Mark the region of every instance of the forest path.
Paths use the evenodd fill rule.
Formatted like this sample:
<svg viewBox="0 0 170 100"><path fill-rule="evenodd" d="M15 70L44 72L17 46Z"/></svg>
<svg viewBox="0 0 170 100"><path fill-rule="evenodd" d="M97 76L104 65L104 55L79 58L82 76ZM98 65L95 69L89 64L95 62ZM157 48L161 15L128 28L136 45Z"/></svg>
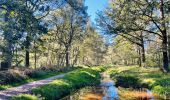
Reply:
<svg viewBox="0 0 170 100"><path fill-rule="evenodd" d="M62 78L66 75L64 74L60 74L62 75L59 75L48 78L41 80L28 83L17 87L9 88L10 89L0 91L0 100L9 100L12 96L25 93L29 93L32 88L35 88L49 83L50 82L51 82L56 79Z"/></svg>

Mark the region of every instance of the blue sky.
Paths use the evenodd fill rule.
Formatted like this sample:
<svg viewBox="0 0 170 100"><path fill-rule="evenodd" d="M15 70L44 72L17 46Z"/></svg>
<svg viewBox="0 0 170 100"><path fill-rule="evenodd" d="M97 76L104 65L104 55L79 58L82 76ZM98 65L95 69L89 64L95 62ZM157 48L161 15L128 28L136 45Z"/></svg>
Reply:
<svg viewBox="0 0 170 100"><path fill-rule="evenodd" d="M95 22L96 13L97 11L101 11L102 9L106 8L108 4L108 0L85 0L86 7L87 5L88 7L88 13L91 17L91 21L94 22Z"/></svg>
<svg viewBox="0 0 170 100"><path fill-rule="evenodd" d="M108 5L108 1L110 0L85 0L85 3L87 7L88 5L88 10L87 11L90 17L91 17L91 21L95 23L96 13L97 11L101 11L107 7ZM112 43L112 36L108 35L105 35L98 30L99 34L103 36L105 40L106 43Z"/></svg>

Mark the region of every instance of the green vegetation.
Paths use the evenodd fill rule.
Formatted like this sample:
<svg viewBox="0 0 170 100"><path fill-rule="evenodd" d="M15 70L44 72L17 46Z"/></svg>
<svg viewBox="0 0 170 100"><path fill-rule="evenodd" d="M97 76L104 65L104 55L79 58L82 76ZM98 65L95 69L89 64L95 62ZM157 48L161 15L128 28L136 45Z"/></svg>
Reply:
<svg viewBox="0 0 170 100"><path fill-rule="evenodd" d="M101 72L105 69L101 68L84 68L86 69L81 69L73 71L67 74L63 79L57 80L54 81L46 85L36 88L32 90L32 93L36 95L41 95L41 97L46 99L47 100L55 100L67 95L68 94L72 92L85 86L87 86L96 85L100 83L100 77L99 72Z"/></svg>
<svg viewBox="0 0 170 100"><path fill-rule="evenodd" d="M131 75L126 74L124 75L119 75L115 77L116 81L116 86L119 86L127 88L140 88L141 84L140 86L140 82L139 78Z"/></svg>
<svg viewBox="0 0 170 100"><path fill-rule="evenodd" d="M40 100L35 96L27 94L22 94L20 95L15 96L11 99L14 100Z"/></svg>
<svg viewBox="0 0 170 100"><path fill-rule="evenodd" d="M44 69L42 68L33 70L31 69L26 69L22 70L16 69L11 69L11 70L0 73L0 80L1 84L0 86L0 90L4 90L8 88L14 87L27 83L34 81L35 81L47 78L61 74L67 72L80 68L81 67L71 67L73 68L62 70L61 68L60 70L55 68L56 67L52 68L51 67L49 68Z"/></svg>
<svg viewBox="0 0 170 100"><path fill-rule="evenodd" d="M170 98L169 95L170 97L170 77L169 79L170 74L165 74L161 72L158 68L143 68L135 66L125 66L121 67L115 67L108 71L108 72L111 76L113 80L115 80L117 85L120 86L127 88L135 87L142 88L147 88L151 90L152 92L157 94L163 98Z"/></svg>
<svg viewBox="0 0 170 100"><path fill-rule="evenodd" d="M111 66L113 65L132 66L130 67L113 67L108 72L113 80L115 80L117 86L123 87L125 92L130 91L125 88L131 88L136 89L143 88L147 88L165 98L170 96L170 15L170 0L110 0L106 8L98 12L96 18L96 22L91 21L89 15L95 15L87 13L92 12L87 10L86 0L0 0L0 90L3 90L12 87L18 86L23 84L57 75L64 72L73 71L66 75L63 79L54 81L49 84L40 87L32 90L33 94L40 95L46 99L52 100L53 99L57 99L75 90L85 86L94 85L99 84L99 73L102 68L88 68L91 66L107 65ZM81 65L86 66L86 68L75 70L75 66L79 66Z"/></svg>
<svg viewBox="0 0 170 100"><path fill-rule="evenodd" d="M137 64L142 67L147 66L151 67L152 66L158 67L162 68L162 71L166 73L169 71L170 55L170 30L169 32L170 27L168 23L170 22L169 17L169 5L170 1L168 0L129 0L115 0L109 2L109 7L106 9L98 13L97 22L98 25L104 33L114 35L114 46L111 45L111 46L115 52L113 52L114 58L112 56L111 58L116 60L119 64L131 65L135 65ZM120 59L115 59L115 56Z"/></svg>

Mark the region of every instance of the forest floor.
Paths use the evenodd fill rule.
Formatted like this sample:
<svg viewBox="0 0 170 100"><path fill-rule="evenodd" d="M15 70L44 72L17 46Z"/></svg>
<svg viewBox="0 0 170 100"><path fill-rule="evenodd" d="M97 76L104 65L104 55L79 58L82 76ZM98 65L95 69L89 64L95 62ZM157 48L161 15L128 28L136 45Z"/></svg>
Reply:
<svg viewBox="0 0 170 100"><path fill-rule="evenodd" d="M36 88L36 87L44 85L49 83L50 82L51 82L56 79L58 79L64 77L65 74L60 74L62 75L59 75L48 78L41 80L28 83L17 87L10 88L6 90L0 91L0 100L7 100L11 97L18 94L29 93L29 92L32 88Z"/></svg>

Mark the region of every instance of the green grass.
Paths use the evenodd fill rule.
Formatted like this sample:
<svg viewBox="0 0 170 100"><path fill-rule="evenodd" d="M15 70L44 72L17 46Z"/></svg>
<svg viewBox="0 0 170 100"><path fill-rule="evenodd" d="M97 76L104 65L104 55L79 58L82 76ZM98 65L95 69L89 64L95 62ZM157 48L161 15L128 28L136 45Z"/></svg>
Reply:
<svg viewBox="0 0 170 100"><path fill-rule="evenodd" d="M8 84L4 85L0 85L0 90L4 90L9 88L18 86L31 82L43 79L47 78L61 74L61 72L56 73L58 72L48 72L50 73L45 73L47 74L40 76L42 77L30 78L26 79L20 82L15 82Z"/></svg>
<svg viewBox="0 0 170 100"><path fill-rule="evenodd" d="M143 87L147 87L149 89L153 92L156 93L162 97L170 98L169 95L170 97L170 73L166 74L161 72L159 69L160 68L143 68L135 66L124 66L120 67L116 67L112 68L107 71L111 76L112 79L116 81L117 81L116 78L118 76L123 76L127 75L129 76L138 78L141 81L139 81L141 85L141 89ZM128 79L123 81L125 82L123 83L126 83ZM138 85L137 83L136 85Z"/></svg>
<svg viewBox="0 0 170 100"><path fill-rule="evenodd" d="M35 96L27 94L22 94L20 95L15 96L11 99L14 100L40 100Z"/></svg>
<svg viewBox="0 0 170 100"><path fill-rule="evenodd" d="M6 90L6 89L18 86L31 82L36 81L47 78L55 76L61 74L65 73L69 71L72 71L70 70L61 72L51 71L45 71L44 70L45 74L41 74L36 76L37 77L30 77L19 82L14 82L3 85L0 85L0 90Z"/></svg>
<svg viewBox="0 0 170 100"><path fill-rule="evenodd" d="M99 73L103 71L104 71L104 69L100 67L101 68L85 68L76 70L69 73L65 75L66 76L62 79L59 79L52 82L46 85L42 86L39 87L32 90L32 93L36 95L42 95L40 96L46 100L57 100L64 96L65 96L76 90L86 86L96 85L100 83L100 77Z"/></svg>

